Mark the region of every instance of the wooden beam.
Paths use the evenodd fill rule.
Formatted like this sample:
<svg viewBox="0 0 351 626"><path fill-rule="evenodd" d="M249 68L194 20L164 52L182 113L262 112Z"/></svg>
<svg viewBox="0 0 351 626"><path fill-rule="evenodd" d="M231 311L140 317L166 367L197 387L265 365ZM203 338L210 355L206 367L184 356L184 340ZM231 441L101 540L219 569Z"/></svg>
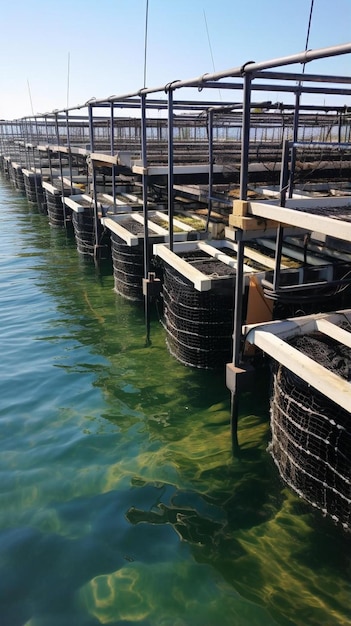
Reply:
<svg viewBox="0 0 351 626"><path fill-rule="evenodd" d="M262 350L298 376L309 385L349 412L351 404L351 383L338 376L285 342L281 338L263 330L254 330L251 336L252 342Z"/></svg>

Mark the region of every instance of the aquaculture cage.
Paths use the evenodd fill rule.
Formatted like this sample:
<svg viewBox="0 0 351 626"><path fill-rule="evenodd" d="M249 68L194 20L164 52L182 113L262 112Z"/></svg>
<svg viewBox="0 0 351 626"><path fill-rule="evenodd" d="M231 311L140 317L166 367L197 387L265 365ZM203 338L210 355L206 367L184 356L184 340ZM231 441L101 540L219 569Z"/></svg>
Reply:
<svg viewBox="0 0 351 626"><path fill-rule="evenodd" d="M269 449L283 479L296 493L346 529L351 530L351 413L315 389L304 380L282 365L277 363L274 367L271 407L271 422L272 438ZM321 333L298 336L289 340L289 344L346 381L351 380L351 349ZM343 327L351 331L351 325L348 321Z"/></svg>
<svg viewBox="0 0 351 626"><path fill-rule="evenodd" d="M53 193L46 189L46 202L48 215L50 224L54 226L61 226L61 227L65 225L64 210L63 206L62 197L59 191Z"/></svg>
<svg viewBox="0 0 351 626"><path fill-rule="evenodd" d="M26 192L24 177L23 171L19 164L15 164L13 165L14 175L14 182L16 189L18 189L21 193L25 194Z"/></svg>
<svg viewBox="0 0 351 626"><path fill-rule="evenodd" d="M37 203L37 190L38 184L41 188L41 175L35 173L25 169L23 170L25 190L28 201L35 204Z"/></svg>
<svg viewBox="0 0 351 626"><path fill-rule="evenodd" d="M144 276L144 219L141 213L130 213L123 215L117 215L102 218L102 222L111 232L111 248L113 264L114 282L115 291L126 298L132 300L143 300L142 280ZM167 216L157 211L150 211L148 215L148 238L149 244L148 257L150 261L150 271L154 271L161 278L160 270L155 266L152 251L153 244L162 243L169 239L168 230L158 222L162 217L163 223L167 222ZM189 238L196 238L201 236L200 231L196 231L190 226L175 219L173 224L178 230L174 234L174 238L179 241L183 241Z"/></svg>
<svg viewBox="0 0 351 626"><path fill-rule="evenodd" d="M237 245L227 240L212 240L208 242L199 240L190 242L175 243L172 251L165 245L154 245L154 254L162 260L164 265L163 288L164 316L164 324L166 332L166 343L171 354L185 365L203 369L212 369L222 366L230 360L232 355L235 290L237 257ZM245 318L250 307L250 293L257 289L261 290L260 283L267 272L266 257L251 251L254 258L246 257L243 265L244 277L242 310ZM271 314L265 310L265 314Z"/></svg>
<svg viewBox="0 0 351 626"><path fill-rule="evenodd" d="M39 209L41 213L46 214L48 213L47 206L47 199L45 190L42 185L42 181L41 176L37 181L36 193L37 195L37 204Z"/></svg>
<svg viewBox="0 0 351 626"><path fill-rule="evenodd" d="M66 208L66 204L62 199L73 193L77 195L82 192L76 184L71 185L69 181L58 179L54 179L53 183L44 182L42 185L45 191L47 206L47 211L50 224L54 226L66 226L71 220L71 210Z"/></svg>
<svg viewBox="0 0 351 626"><path fill-rule="evenodd" d="M222 282L208 291L197 291L189 281L170 265L165 263L163 281L164 321L167 334L166 340L169 351L176 359L186 365L204 369L213 369L231 360L232 343L234 300L234 270L232 270L232 277ZM203 259L194 259L193 264L199 268L204 266Z"/></svg>
<svg viewBox="0 0 351 626"><path fill-rule="evenodd" d="M144 274L144 242L142 239L137 245L131 246L129 245L115 233L111 232L111 249L113 265L114 285L115 291L126 298L132 300L143 300L142 285L142 281Z"/></svg>
<svg viewBox="0 0 351 626"><path fill-rule="evenodd" d="M109 234L105 227L102 226L100 219L95 222L94 200L89 195L83 194L76 194L64 199L65 206L72 211L71 218L78 251L82 255L91 257L96 256L97 246L99 247L98 258L106 258L109 252Z"/></svg>

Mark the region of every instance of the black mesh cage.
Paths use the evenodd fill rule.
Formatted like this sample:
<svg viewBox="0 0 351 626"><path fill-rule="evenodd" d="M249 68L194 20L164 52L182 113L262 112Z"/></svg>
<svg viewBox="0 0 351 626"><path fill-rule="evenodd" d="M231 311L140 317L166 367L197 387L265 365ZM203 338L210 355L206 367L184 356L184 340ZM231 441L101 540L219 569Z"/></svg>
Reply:
<svg viewBox="0 0 351 626"><path fill-rule="evenodd" d="M25 176L24 178L25 190L28 201L32 203L37 203L37 189L38 179L40 179L40 177L33 174L32 176Z"/></svg>
<svg viewBox="0 0 351 626"><path fill-rule="evenodd" d="M24 177L24 176L23 172L21 168L14 168L14 179L15 187L20 191L25 194L26 192Z"/></svg>
<svg viewBox="0 0 351 626"><path fill-rule="evenodd" d="M114 287L116 292L128 299L133 300L143 300L142 281L144 274L144 243L142 239L136 246L129 246L119 237L115 233L111 233L111 245L114 279Z"/></svg>
<svg viewBox="0 0 351 626"><path fill-rule="evenodd" d="M108 250L108 238L107 233L101 224L99 219L97 223L97 229L95 229L94 216L94 208L84 209L84 212L72 212L72 221L78 252L85 256L94 256L95 245L105 246Z"/></svg>
<svg viewBox="0 0 351 626"><path fill-rule="evenodd" d="M41 213L46 214L47 214L47 199L45 191L42 185L41 181L39 181L37 187L36 191L37 195L37 201L38 207Z"/></svg>
<svg viewBox="0 0 351 626"><path fill-rule="evenodd" d="M182 363L194 367L206 369L212 369L224 364L231 358L232 346L233 316L234 279L223 281L222 285L205 292L199 292L173 268L165 263L164 272L163 294L164 304L164 318L167 335L167 343L170 353Z"/></svg>
<svg viewBox="0 0 351 626"><path fill-rule="evenodd" d="M50 224L54 226L64 226L64 217L63 204L61 195L49 193L46 189L47 209Z"/></svg>
<svg viewBox="0 0 351 626"><path fill-rule="evenodd" d="M271 404L271 420L272 438L269 449L284 481L303 498L346 529L351 531L351 471L350 467L351 449L351 413L336 404L280 364L276 364L274 368ZM316 334L296 338L290 342L294 347L346 380L350 380L351 350L323 335Z"/></svg>

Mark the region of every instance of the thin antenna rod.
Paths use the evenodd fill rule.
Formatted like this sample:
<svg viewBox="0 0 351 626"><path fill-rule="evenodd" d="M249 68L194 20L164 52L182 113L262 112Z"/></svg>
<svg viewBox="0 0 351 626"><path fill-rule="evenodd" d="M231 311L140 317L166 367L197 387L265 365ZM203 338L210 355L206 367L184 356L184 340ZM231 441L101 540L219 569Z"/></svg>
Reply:
<svg viewBox="0 0 351 626"><path fill-rule="evenodd" d="M213 69L214 74L216 72L215 67L214 60L213 56L211 43L209 33L206 15L205 10L203 10L205 24L208 41L210 52L212 63Z"/></svg>
<svg viewBox="0 0 351 626"><path fill-rule="evenodd" d="M144 89L146 86L146 77L147 57L147 45L148 25L148 0L146 0L146 4L145 25L145 32L144 53L144 79L143 83Z"/></svg>
<svg viewBox="0 0 351 626"><path fill-rule="evenodd" d="M67 110L69 106L69 94L70 70L70 52L68 52L68 58L67 75Z"/></svg>
<svg viewBox="0 0 351 626"><path fill-rule="evenodd" d="M203 8L203 12L206 29L207 36L209 47L212 63L213 70L214 74L216 72L215 67L212 49L209 33L206 15L205 11ZM220 98L222 101L221 93L220 89L219 91L218 89Z"/></svg>
<svg viewBox="0 0 351 626"><path fill-rule="evenodd" d="M313 10L314 0L311 0L311 2L309 18L307 33L305 47L305 51L307 51L308 47L310 31L312 19ZM303 64L302 73L304 73L306 64L305 63Z"/></svg>
<svg viewBox="0 0 351 626"><path fill-rule="evenodd" d="M29 96L31 108L32 115L34 116L34 113L32 99L31 92L28 78L27 81L27 83Z"/></svg>

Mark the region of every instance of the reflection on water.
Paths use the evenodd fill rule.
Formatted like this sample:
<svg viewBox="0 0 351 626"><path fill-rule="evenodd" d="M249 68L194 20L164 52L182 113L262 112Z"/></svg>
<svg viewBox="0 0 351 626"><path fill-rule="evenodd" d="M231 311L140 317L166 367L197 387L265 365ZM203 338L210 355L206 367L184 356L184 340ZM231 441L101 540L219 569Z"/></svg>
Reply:
<svg viewBox="0 0 351 626"><path fill-rule="evenodd" d="M72 234L49 227L47 217L40 214L4 182L0 191L2 242L0 257L0 313L3 374L1 382L0 430L0 622L1 626L83 626L140 624L144 626L192 626L313 625L343 626L350 623L350 538L284 487L266 450L269 435L268 420L268 373L258 375L253 391L241 399L239 427L240 455L232 458L229 425L229 399L222 372L202 372L183 367L166 352L164 332L155 312L151 327L151 346L145 347L144 309L115 295L110 264L97 267L78 258Z"/></svg>

